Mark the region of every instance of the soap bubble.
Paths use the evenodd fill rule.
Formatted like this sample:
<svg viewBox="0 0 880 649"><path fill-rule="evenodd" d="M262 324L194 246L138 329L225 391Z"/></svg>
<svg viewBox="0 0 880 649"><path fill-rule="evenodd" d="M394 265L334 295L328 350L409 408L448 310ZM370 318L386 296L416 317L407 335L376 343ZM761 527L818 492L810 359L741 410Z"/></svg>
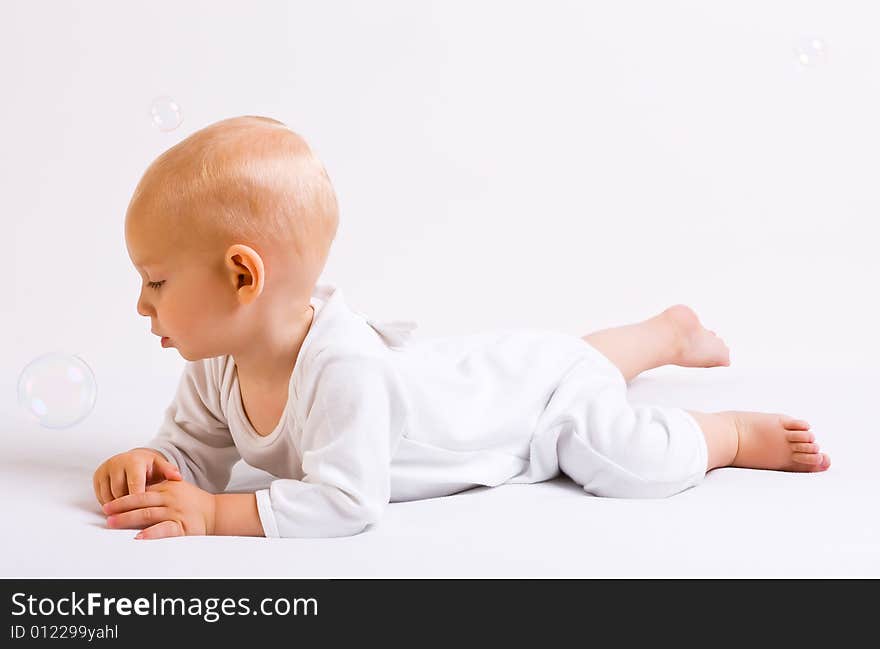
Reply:
<svg viewBox="0 0 880 649"><path fill-rule="evenodd" d="M53 429L66 428L78 423L87 417L93 409L96 400L97 386L92 370L81 358L59 352L51 352L34 359L21 372L18 383L18 402L41 426Z"/></svg>
<svg viewBox="0 0 880 649"><path fill-rule="evenodd" d="M164 132L172 131L180 125L182 121L182 116L179 105L170 97L164 96L155 99L151 105L150 112L154 125Z"/></svg>
<svg viewBox="0 0 880 649"><path fill-rule="evenodd" d="M825 62L827 58L827 52L828 48L826 42L822 38L815 36L805 36L797 40L794 46L794 51L801 66L806 67L815 67Z"/></svg>

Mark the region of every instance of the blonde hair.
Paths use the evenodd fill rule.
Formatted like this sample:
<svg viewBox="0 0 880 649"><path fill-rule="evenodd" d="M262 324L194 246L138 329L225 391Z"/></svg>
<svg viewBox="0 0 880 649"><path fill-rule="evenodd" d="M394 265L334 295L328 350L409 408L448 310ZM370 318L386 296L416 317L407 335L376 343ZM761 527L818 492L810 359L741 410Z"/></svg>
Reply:
<svg viewBox="0 0 880 649"><path fill-rule="evenodd" d="M338 228L338 204L331 181L324 167L302 137L277 120L259 116L240 116L219 121L195 132L163 153L149 165L133 194L126 214L147 211L168 228L168 237L227 245L238 242L257 246L263 254L294 254L317 265L318 275L323 267ZM177 226L186 226L186 237Z"/></svg>

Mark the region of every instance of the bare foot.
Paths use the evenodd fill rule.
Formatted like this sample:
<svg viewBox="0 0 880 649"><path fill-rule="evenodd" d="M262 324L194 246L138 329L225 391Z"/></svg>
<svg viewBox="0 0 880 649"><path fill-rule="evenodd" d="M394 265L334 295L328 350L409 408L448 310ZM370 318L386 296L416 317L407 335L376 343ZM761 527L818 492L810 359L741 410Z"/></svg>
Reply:
<svg viewBox="0 0 880 649"><path fill-rule="evenodd" d="M728 411L725 413L734 420L738 438L738 449L731 466L738 467L803 472L817 472L827 470L831 465L828 454L821 453L808 423L783 414L737 411Z"/></svg>
<svg viewBox="0 0 880 649"><path fill-rule="evenodd" d="M678 352L673 364L686 367L705 367L730 366L729 350L721 338L711 331L703 327L694 311L685 305L680 304L669 307L658 316L663 318L672 325L678 344Z"/></svg>

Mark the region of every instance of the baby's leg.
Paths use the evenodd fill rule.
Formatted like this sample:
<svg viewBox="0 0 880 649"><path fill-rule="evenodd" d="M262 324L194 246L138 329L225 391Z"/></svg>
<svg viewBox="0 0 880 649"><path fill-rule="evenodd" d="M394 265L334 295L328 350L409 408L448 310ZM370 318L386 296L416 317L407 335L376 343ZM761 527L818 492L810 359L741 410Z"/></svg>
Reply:
<svg viewBox="0 0 880 649"><path fill-rule="evenodd" d="M808 423L782 414L734 411L710 413L686 410L679 407L630 402L626 388L588 362L575 366L554 395L559 401L550 400L552 421L560 423L547 438L548 450L534 454L534 460L544 462L555 450L559 469L593 495L606 497L655 498L671 496L697 484L713 469L726 466L804 472L819 472L829 468L830 460L816 445Z"/></svg>
<svg viewBox="0 0 880 649"><path fill-rule="evenodd" d="M708 449L708 462L707 471L720 467L732 466L736 467L805 472L824 471L830 467L830 459L827 454L820 453L808 423L782 414L736 411L708 413L687 411L696 419L704 433Z"/></svg>
<svg viewBox="0 0 880 649"><path fill-rule="evenodd" d="M686 305L674 305L661 313L643 322L603 330L581 337L597 349L617 366L628 382L643 371L664 365L671 364L687 367L703 367L726 366L730 364L728 348L720 338L702 326L696 314Z"/></svg>

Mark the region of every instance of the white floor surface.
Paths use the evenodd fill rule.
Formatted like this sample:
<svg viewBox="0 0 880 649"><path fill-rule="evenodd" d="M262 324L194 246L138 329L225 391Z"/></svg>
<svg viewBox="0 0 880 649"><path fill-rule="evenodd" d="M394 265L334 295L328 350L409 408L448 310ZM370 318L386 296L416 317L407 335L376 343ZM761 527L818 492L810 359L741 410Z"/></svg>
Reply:
<svg viewBox="0 0 880 649"><path fill-rule="evenodd" d="M187 537L135 542L135 530L108 530L92 491L92 472L102 460L127 448L109 434L107 423L85 421L74 431L41 431L26 435L6 427L0 436L0 493L3 527L0 537L0 577L196 578L526 577L880 577L880 529L877 500L880 495L880 425L872 410L880 384L880 373L825 370L787 372L663 368L641 375L629 388L632 402L655 402L705 411L744 409L786 413L809 421L820 445L833 458L831 470L817 475L727 468L712 471L701 485L664 500L605 499L589 496L565 476L543 483L480 488L443 498L390 504L383 520L358 536L330 539L276 539L233 537ZM239 463L230 491L265 486L266 475Z"/></svg>

